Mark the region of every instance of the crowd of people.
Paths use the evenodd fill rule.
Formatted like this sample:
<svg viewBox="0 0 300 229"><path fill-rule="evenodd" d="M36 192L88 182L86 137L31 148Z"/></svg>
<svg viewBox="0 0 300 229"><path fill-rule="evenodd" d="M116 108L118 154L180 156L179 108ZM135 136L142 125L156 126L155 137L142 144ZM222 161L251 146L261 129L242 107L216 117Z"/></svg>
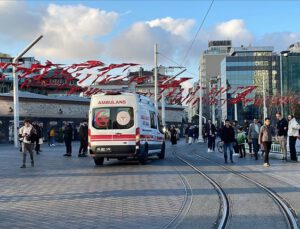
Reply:
<svg viewBox="0 0 300 229"><path fill-rule="evenodd" d="M42 151L40 147L43 143L42 126L37 122L33 122L32 125L29 119L25 119L23 123L24 123L23 127L19 128L19 132L20 150L23 154L23 162L20 168L26 168L26 159L28 152L31 160L31 166L34 167L34 155L33 151L35 150L38 156ZM88 139L88 126L86 121L80 124L79 131L80 147L78 153L78 157L87 157ZM72 156L72 151L73 129L71 123L65 122L63 129L62 128L63 137L66 149L66 153L63 156L69 157ZM54 126L48 130L48 145L54 148L55 144L55 140L56 132Z"/></svg>
<svg viewBox="0 0 300 229"><path fill-rule="evenodd" d="M287 152L288 152L287 145L289 146L290 158L291 161L297 161L296 142L298 137L300 140L300 126L295 117L291 115L288 115L287 119L283 117L280 112L276 112L276 125L271 125L271 118L265 118L263 123L257 119L254 119L250 124L246 119L243 124L244 125L239 126L237 121L225 120L223 127L217 128L210 119L203 127L202 130L203 139L208 145L208 152L215 152L216 140L219 136L221 140L223 149L225 164L229 161L234 164L233 157L233 152L239 154L239 158L243 158L246 157L246 144L248 146L250 157L254 157L254 160L258 160L258 154L260 150L264 159L263 165L267 167L270 166L269 158L269 154L271 150L272 143L277 142L280 146L280 150L282 154L282 160L287 161L288 157ZM188 126L185 131L186 141L190 144L198 138L199 129L192 126Z"/></svg>

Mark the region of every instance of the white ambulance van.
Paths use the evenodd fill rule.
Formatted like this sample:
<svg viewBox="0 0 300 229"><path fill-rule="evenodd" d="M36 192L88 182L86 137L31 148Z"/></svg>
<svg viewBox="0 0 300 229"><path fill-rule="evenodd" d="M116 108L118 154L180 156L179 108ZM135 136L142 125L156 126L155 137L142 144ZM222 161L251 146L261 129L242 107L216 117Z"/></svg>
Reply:
<svg viewBox="0 0 300 229"><path fill-rule="evenodd" d="M102 165L105 158L116 158L120 159L131 158L137 158L141 164L145 164L148 160L148 156L157 155L160 159L164 159L165 155L165 144L164 135L160 129L159 123L158 112L155 108L154 104L146 97L138 94L117 92L106 92L108 93L93 95L91 99L89 114L89 153L94 159L96 165Z"/></svg>

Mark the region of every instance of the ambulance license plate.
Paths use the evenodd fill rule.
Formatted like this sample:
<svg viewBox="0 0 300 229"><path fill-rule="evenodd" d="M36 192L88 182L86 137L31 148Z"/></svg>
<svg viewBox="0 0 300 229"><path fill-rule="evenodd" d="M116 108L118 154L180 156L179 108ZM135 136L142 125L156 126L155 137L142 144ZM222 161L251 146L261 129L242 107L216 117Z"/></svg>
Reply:
<svg viewBox="0 0 300 229"><path fill-rule="evenodd" d="M111 150L112 152L111 147L98 147L97 150L97 152L111 152Z"/></svg>

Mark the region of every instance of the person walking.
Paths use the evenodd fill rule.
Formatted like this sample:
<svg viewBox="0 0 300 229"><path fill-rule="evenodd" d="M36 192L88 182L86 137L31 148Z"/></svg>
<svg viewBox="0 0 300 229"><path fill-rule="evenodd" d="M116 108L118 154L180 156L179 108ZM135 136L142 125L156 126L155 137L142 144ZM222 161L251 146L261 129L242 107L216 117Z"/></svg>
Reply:
<svg viewBox="0 0 300 229"><path fill-rule="evenodd" d="M194 143L196 143L198 139L199 135L199 129L197 125L195 125L193 130L194 134L193 132Z"/></svg>
<svg viewBox="0 0 300 229"><path fill-rule="evenodd" d="M250 125L248 121L246 120L244 120L244 125L243 129L247 136L246 139L246 143L248 144L249 152L249 153L252 158L252 139L250 138L248 138L249 127Z"/></svg>
<svg viewBox="0 0 300 229"><path fill-rule="evenodd" d="M56 134L55 127L51 127L49 133L49 137L50 145L48 146L55 146L55 136Z"/></svg>
<svg viewBox="0 0 300 229"><path fill-rule="evenodd" d="M66 149L66 154L63 155L66 156L70 156L68 157L72 156L72 144L71 146L73 135L73 129L71 125L72 124L70 124L66 122L65 125L65 126L63 130L63 135L65 143Z"/></svg>
<svg viewBox="0 0 300 229"><path fill-rule="evenodd" d="M231 163L235 163L233 161L233 142L235 141L234 136L234 130L232 126L231 127L230 122L229 120L225 120L225 124L223 128L222 127L221 136L221 140L223 144L223 151L224 155L225 163L227 163L228 153L227 155L228 149L230 154L230 159Z"/></svg>
<svg viewBox="0 0 300 229"><path fill-rule="evenodd" d="M80 145L78 157L86 157L87 155L88 139L88 127L87 122L86 122L82 123L82 124L79 129L79 133Z"/></svg>
<svg viewBox="0 0 300 229"><path fill-rule="evenodd" d="M39 155L40 153L40 139L42 135L41 129L37 122L35 122L34 121L33 126L36 131L36 135L34 141L36 154Z"/></svg>
<svg viewBox="0 0 300 229"><path fill-rule="evenodd" d="M300 126L293 115L288 115L288 121L289 119L288 127L289 145L290 152L290 156L292 161L297 161L296 144L297 138L299 135Z"/></svg>
<svg viewBox="0 0 300 229"><path fill-rule="evenodd" d="M185 133L186 143L188 143L188 140L189 136L188 135L190 126L188 125L185 130Z"/></svg>
<svg viewBox="0 0 300 229"><path fill-rule="evenodd" d="M207 137L208 137L208 152L214 152L215 148L215 142L216 132L216 128L214 124L213 124L211 120L208 120L208 122L206 126L205 132Z"/></svg>
<svg viewBox="0 0 300 229"><path fill-rule="evenodd" d="M246 156L245 146L246 140L246 135L243 129L243 127L242 127L238 128L237 138L238 148L238 150L240 155L239 158L247 157Z"/></svg>
<svg viewBox="0 0 300 229"><path fill-rule="evenodd" d="M172 126L170 130L171 140L172 145L176 145L177 143L177 132L174 126Z"/></svg>
<svg viewBox="0 0 300 229"><path fill-rule="evenodd" d="M281 159L287 161L287 139L288 125L288 121L284 118L282 116L280 112L278 112L276 113L277 125L276 127L277 131L277 137L276 137L280 145L281 151L283 154L283 158Z"/></svg>
<svg viewBox="0 0 300 229"><path fill-rule="evenodd" d="M250 124L248 134L248 139L251 139L253 147L253 149L255 160L259 160L258 159L259 143L258 142L259 134L261 126L258 122L258 119L254 119L253 121L254 122Z"/></svg>
<svg viewBox="0 0 300 229"><path fill-rule="evenodd" d="M194 132L193 127L194 126L190 126L188 134L189 140L189 144L191 145L193 141Z"/></svg>
<svg viewBox="0 0 300 229"><path fill-rule="evenodd" d="M264 165L265 167L269 167L270 166L269 159L269 154L271 149L272 141L272 137L275 136L275 129L270 124L270 118L265 118L265 120L264 125L260 128L259 139L259 144L263 145L264 151Z"/></svg>
<svg viewBox="0 0 300 229"><path fill-rule="evenodd" d="M23 123L24 123L24 126L19 129L19 133L23 138L22 144L23 162L20 168L26 168L26 160L27 152L30 154L31 164L32 167L34 167L33 147L33 144L36 137L36 131L30 123L31 122L27 119L25 119Z"/></svg>
<svg viewBox="0 0 300 229"><path fill-rule="evenodd" d="M239 153L237 140L238 126L238 121L234 120L232 122L232 126L234 130L234 139L233 148L235 153L237 154Z"/></svg>

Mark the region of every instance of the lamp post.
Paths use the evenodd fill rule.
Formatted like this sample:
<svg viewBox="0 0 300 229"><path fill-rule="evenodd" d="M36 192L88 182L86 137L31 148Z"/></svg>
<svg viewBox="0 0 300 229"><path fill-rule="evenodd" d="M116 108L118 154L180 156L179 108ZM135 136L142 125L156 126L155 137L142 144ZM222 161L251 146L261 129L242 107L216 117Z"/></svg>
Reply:
<svg viewBox="0 0 300 229"><path fill-rule="evenodd" d="M157 82L158 84L158 79L156 78L158 78L157 74L158 76L157 69L157 53L158 55L157 48L157 44L155 44L154 47L154 68L155 66L154 73L154 100L155 108L158 109L158 103L157 99L158 91L158 87Z"/></svg>
<svg viewBox="0 0 300 229"><path fill-rule="evenodd" d="M280 55L280 90L281 102L280 106L281 104L281 113L284 117L284 109L282 101L283 95L283 56L286 57L288 56L288 52L290 51L283 51L285 52L281 52Z"/></svg>
<svg viewBox="0 0 300 229"><path fill-rule="evenodd" d="M263 88L263 112L264 120L267 116L267 113L266 100L265 84L265 76L263 73L263 86L262 84Z"/></svg>
<svg viewBox="0 0 300 229"><path fill-rule="evenodd" d="M199 116L198 114L199 118L199 133L198 142L202 143L203 142L204 142L202 134L202 124L203 126L202 119L202 113L203 115L202 104L202 77L200 73L199 82Z"/></svg>
<svg viewBox="0 0 300 229"><path fill-rule="evenodd" d="M18 81L19 83L18 77L16 74L16 69L15 65L13 65L13 92L14 108L13 106L14 114L14 145L17 149L19 141L18 138L19 116L19 102ZM41 39L42 39L43 35L40 35L31 43L20 53L13 59L13 64L15 64L18 63L19 59L24 55Z"/></svg>

